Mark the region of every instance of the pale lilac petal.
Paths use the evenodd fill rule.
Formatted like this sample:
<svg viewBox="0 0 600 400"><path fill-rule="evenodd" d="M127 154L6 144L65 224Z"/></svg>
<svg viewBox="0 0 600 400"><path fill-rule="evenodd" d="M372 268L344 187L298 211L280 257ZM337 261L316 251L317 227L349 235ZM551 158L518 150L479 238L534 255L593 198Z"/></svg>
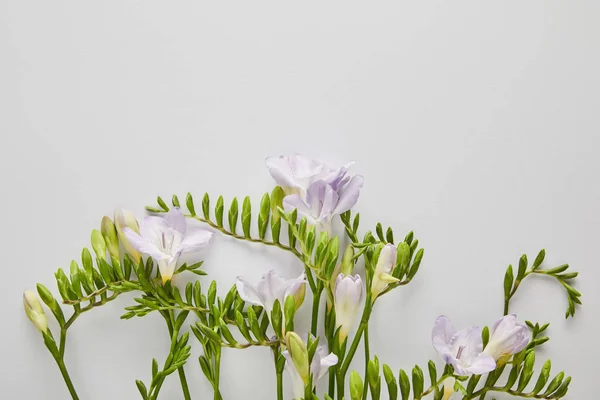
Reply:
<svg viewBox="0 0 600 400"><path fill-rule="evenodd" d="M284 197L283 202L284 210L289 213L296 209L298 210L298 215L312 219L311 213L306 203L302 199L298 194L292 194Z"/></svg>
<svg viewBox="0 0 600 400"><path fill-rule="evenodd" d="M184 215L178 207L173 207L165 214L164 218L170 228L174 229L185 235L187 228L186 220Z"/></svg>
<svg viewBox="0 0 600 400"><path fill-rule="evenodd" d="M450 363L454 356L451 350L451 340L456 332L456 330L448 317L441 315L436 320L432 332L432 342L433 346L440 356L446 363Z"/></svg>
<svg viewBox="0 0 600 400"><path fill-rule="evenodd" d="M318 216L318 220L325 221L331 219L332 216L336 214L334 210L338 201L338 196L331 186L326 185L324 189L324 194L322 200L322 204L320 213Z"/></svg>
<svg viewBox="0 0 600 400"><path fill-rule="evenodd" d="M490 372L496 369L496 363L493 357L489 355L484 353L480 353L475 357L471 360L469 367L465 368L466 372L473 374L478 374L478 375Z"/></svg>
<svg viewBox="0 0 600 400"><path fill-rule="evenodd" d="M339 199L337 204L333 213L337 215L347 211L351 209L357 202L360 194L360 189L362 188L364 179L361 175L356 175L343 187L338 191Z"/></svg>
<svg viewBox="0 0 600 400"><path fill-rule="evenodd" d="M287 157L282 156L280 157L268 157L266 160L266 164L269 171L271 175L278 185L286 187L295 187L296 183Z"/></svg>
<svg viewBox="0 0 600 400"><path fill-rule="evenodd" d="M262 276L257 286L257 291L262 299L266 310L270 313L275 302L275 300L279 300L282 303L287 285L286 280L277 274L275 270L271 270Z"/></svg>
<svg viewBox="0 0 600 400"><path fill-rule="evenodd" d="M154 243L161 243L162 239L164 233L170 231L170 227L166 220L162 218L154 216L148 216L143 219L139 225L140 235L145 239L150 241Z"/></svg>
<svg viewBox="0 0 600 400"><path fill-rule="evenodd" d="M248 303L255 305L264 307L264 303L263 300L258 292L251 284L241 277L236 278L236 287L239 295L241 299Z"/></svg>
<svg viewBox="0 0 600 400"><path fill-rule="evenodd" d="M317 175L322 172L323 167L323 163L319 161L311 159L307 157L300 154L295 154L289 157L289 163L294 176L297 179L304 180L308 179Z"/></svg>
<svg viewBox="0 0 600 400"><path fill-rule="evenodd" d="M349 169L349 168L356 162L352 161L343 166L337 170L331 170L333 171L323 178L323 180L330 184L336 192L348 181L349 177L345 177Z"/></svg>
<svg viewBox="0 0 600 400"><path fill-rule="evenodd" d="M460 358L464 360L470 360L483 351L482 329L477 326L473 326L468 328L460 330L453 335L451 339L451 349L454 354L458 354L460 348L463 348Z"/></svg>
<svg viewBox="0 0 600 400"><path fill-rule="evenodd" d="M152 257L155 260L162 260L166 259L170 257L170 255L165 254L159 250L157 246L151 241L141 236L131 229L127 227L124 230L124 234L131 245L137 250L142 253Z"/></svg>
<svg viewBox="0 0 600 400"><path fill-rule="evenodd" d="M198 229L189 230L187 234L179 246L177 253L180 254L195 252L200 250L208 245L214 234L208 230L202 229L196 228Z"/></svg>

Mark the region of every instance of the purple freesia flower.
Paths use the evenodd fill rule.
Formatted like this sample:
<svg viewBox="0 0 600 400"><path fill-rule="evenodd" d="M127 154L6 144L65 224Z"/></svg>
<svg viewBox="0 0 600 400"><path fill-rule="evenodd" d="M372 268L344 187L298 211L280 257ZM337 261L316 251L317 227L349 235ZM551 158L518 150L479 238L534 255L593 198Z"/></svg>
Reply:
<svg viewBox="0 0 600 400"><path fill-rule="evenodd" d="M458 331L457 332L448 317L440 316L436 320L432 333L432 340L434 348L445 362L453 366L457 375L481 374L489 372L496 368L496 363L493 357L483 352L482 330L475 326Z"/></svg>
<svg viewBox="0 0 600 400"><path fill-rule="evenodd" d="M521 351L528 345L531 340L532 336L530 329L524 324L517 321L517 317L513 314L509 314L494 323L490 331L490 339L483 352L493 357L496 361L508 357Z"/></svg>
<svg viewBox="0 0 600 400"><path fill-rule="evenodd" d="M286 194L298 194L303 199L305 199L309 187L317 181L321 180L329 184L336 192L349 181L350 178L346 176L348 170L355 162L351 162L339 168L333 168L320 161L311 159L301 154L295 154L291 155L284 155L277 157L267 157L266 162L267 168L277 184L283 188Z"/></svg>
<svg viewBox="0 0 600 400"><path fill-rule="evenodd" d="M179 257L183 254L199 251L209 243L213 235L210 231L198 228L188 230L184 215L176 206L170 210L163 218L152 216L145 217L139 225L139 233L128 227L124 228L124 233L133 247L140 252L152 257L157 263L163 282L170 280L174 272Z"/></svg>
<svg viewBox="0 0 600 400"><path fill-rule="evenodd" d="M316 225L328 230L333 217L351 209L357 202L363 183L363 177L359 175L355 176L348 176L347 173L353 162L347 164L339 168L333 168L319 161L311 159L299 154L267 158L266 163L272 176L283 189L287 195L282 202L287 212L297 208L300 217L306 217L309 223Z"/></svg>
<svg viewBox="0 0 600 400"><path fill-rule="evenodd" d="M333 217L351 209L356 203L363 184L363 180L362 176L358 175L353 177L343 186L337 191L328 183L321 180L311 184L307 191L306 200L300 194L292 194L285 197L283 203L285 210L288 211L298 210L298 214L302 217L306 217L308 222L328 230L332 221Z"/></svg>

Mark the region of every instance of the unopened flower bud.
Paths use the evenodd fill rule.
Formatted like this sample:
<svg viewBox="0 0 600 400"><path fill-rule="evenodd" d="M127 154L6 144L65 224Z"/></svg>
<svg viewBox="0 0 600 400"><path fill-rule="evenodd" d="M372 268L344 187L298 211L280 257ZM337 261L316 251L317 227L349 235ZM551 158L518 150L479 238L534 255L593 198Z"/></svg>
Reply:
<svg viewBox="0 0 600 400"><path fill-rule="evenodd" d="M345 251L341 262L341 270L340 272L347 276L352 274L354 266L354 259L353 261L354 253L354 249L352 245L349 245Z"/></svg>
<svg viewBox="0 0 600 400"><path fill-rule="evenodd" d="M299 285L298 290L294 293L293 297L294 299L295 309L298 310L303 303L305 298L306 290L306 282L305 282Z"/></svg>
<svg viewBox="0 0 600 400"><path fill-rule="evenodd" d="M286 332L286 338L287 348L293 363L298 373L306 385L310 379L309 360L307 348L303 340L294 332Z"/></svg>
<svg viewBox="0 0 600 400"><path fill-rule="evenodd" d="M139 234L139 226L137 221L134 216L130 211L122 209L116 209L114 217L114 222L118 236L125 250L131 257L135 263L139 263L141 256L139 252L131 245L124 232L124 228L130 228L135 232Z"/></svg>
<svg viewBox="0 0 600 400"><path fill-rule="evenodd" d="M92 247L98 259L106 260L106 243L101 233L97 230L92 230L91 241Z"/></svg>
<svg viewBox="0 0 600 400"><path fill-rule="evenodd" d="M28 317L38 330L43 333L47 332L48 328L48 322L43 308L36 294L32 291L24 291L23 300L25 312Z"/></svg>
<svg viewBox="0 0 600 400"><path fill-rule="evenodd" d="M107 248L111 256L117 259L121 258L120 257L119 246L119 241L117 232L115 226L113 222L109 217L106 216L102 218L101 225L101 232L103 236L106 243Z"/></svg>

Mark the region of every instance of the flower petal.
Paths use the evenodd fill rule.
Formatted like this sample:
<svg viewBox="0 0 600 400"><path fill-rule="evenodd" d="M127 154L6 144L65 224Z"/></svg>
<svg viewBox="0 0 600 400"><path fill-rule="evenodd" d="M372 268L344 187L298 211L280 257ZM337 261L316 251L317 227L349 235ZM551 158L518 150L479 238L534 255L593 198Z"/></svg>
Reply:
<svg viewBox="0 0 600 400"><path fill-rule="evenodd" d="M295 209L299 210L298 211L298 215L303 216L301 217L306 217L314 223L314 218L313 218L309 209L307 205L298 194L292 194L284 197L283 202L284 210L287 212L291 212Z"/></svg>
<svg viewBox="0 0 600 400"><path fill-rule="evenodd" d="M255 305L264 307L264 302L262 298L254 286L247 281L241 277L236 278L236 287L240 298L246 302Z"/></svg>
<svg viewBox="0 0 600 400"><path fill-rule="evenodd" d="M176 230L185 235L187 228L187 226L184 215L178 207L173 207L165 214L164 218L167 223L171 228Z"/></svg>
<svg viewBox="0 0 600 400"><path fill-rule="evenodd" d="M296 183L290 166L287 157L282 156L278 157L268 157L265 161L271 175L278 185L286 187L295 187Z"/></svg>
<svg viewBox="0 0 600 400"><path fill-rule="evenodd" d="M178 254L181 254L198 251L208 245L214 234L209 231L204 229L196 228L188 232L179 246L178 251L177 249Z"/></svg>
<svg viewBox="0 0 600 400"><path fill-rule="evenodd" d="M321 358L320 361L320 365L319 370L317 374L315 374L317 380L321 379L328 371L328 369L332 366L336 365L338 362L338 357L333 353L331 353L326 356Z"/></svg>
<svg viewBox="0 0 600 400"><path fill-rule="evenodd" d="M349 210L357 203L364 180L361 175L356 175L343 187L338 191L339 199L334 211L333 214L337 215Z"/></svg>
<svg viewBox="0 0 600 400"><path fill-rule="evenodd" d="M484 353L480 353L475 357L471 361L470 366L464 369L469 373L474 374L482 374L490 372L496 369L496 363L493 357L489 355Z"/></svg>
<svg viewBox="0 0 600 400"><path fill-rule="evenodd" d="M442 315L436 319L432 332L432 342L433 346L440 356L446 363L450 363L454 356L451 350L451 340L456 331L449 318Z"/></svg>
<svg viewBox="0 0 600 400"><path fill-rule="evenodd" d="M158 247L150 240L138 234L130 228L126 227L124 230L124 234L131 245L138 251L152 257L155 261L167 259L171 256L160 251Z"/></svg>

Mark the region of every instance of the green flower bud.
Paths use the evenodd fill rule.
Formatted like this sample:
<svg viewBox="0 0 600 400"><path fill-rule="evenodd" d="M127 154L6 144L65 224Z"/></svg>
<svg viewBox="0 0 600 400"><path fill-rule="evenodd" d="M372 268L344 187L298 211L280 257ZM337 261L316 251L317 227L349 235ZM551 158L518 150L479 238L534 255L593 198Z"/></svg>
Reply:
<svg viewBox="0 0 600 400"><path fill-rule="evenodd" d="M309 382L310 377L309 364L309 360L308 351L306 345L299 335L294 332L286 332L286 341L289 353L296 369L305 384Z"/></svg>
<svg viewBox="0 0 600 400"><path fill-rule="evenodd" d="M107 246L108 250L112 257L119 259L120 257L119 247L119 243L117 231L113 222L109 217L106 216L102 218L101 225L101 232L103 236Z"/></svg>
<svg viewBox="0 0 600 400"><path fill-rule="evenodd" d="M97 229L92 231L91 239L92 247L98 259L106 260L106 243L101 233Z"/></svg>
<svg viewBox="0 0 600 400"><path fill-rule="evenodd" d="M348 276L352 274L354 266L354 260L352 259L354 256L354 249L352 245L349 245L345 251L341 262L341 273L342 273L346 276ZM334 282L337 277L338 276L331 277L333 278Z"/></svg>

